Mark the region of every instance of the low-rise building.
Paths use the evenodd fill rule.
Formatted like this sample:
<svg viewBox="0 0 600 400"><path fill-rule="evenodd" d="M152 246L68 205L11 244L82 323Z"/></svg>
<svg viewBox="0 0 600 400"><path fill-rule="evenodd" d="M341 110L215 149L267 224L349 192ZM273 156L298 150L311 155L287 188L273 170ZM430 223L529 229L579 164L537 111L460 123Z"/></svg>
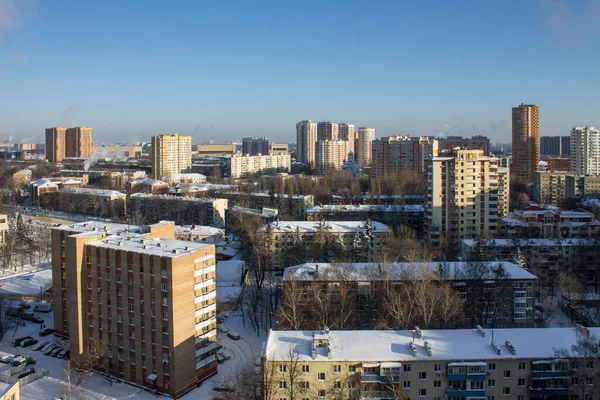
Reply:
<svg viewBox="0 0 600 400"><path fill-rule="evenodd" d="M600 223L594 217L593 213L587 211L582 209L577 209L568 211L563 210L548 209L533 205L521 210L515 210L512 216L499 219L497 237L502 238L542 238L546 239L555 238L585 238L596 237L600 232Z"/></svg>
<svg viewBox="0 0 600 400"><path fill-rule="evenodd" d="M176 185L181 183L192 184L200 184L206 182L206 176L198 173L180 173L176 174L171 174L164 177L164 181L172 185Z"/></svg>
<svg viewBox="0 0 600 400"><path fill-rule="evenodd" d="M237 152L236 145L234 144L199 144L194 146L194 151L198 156L207 157L232 156Z"/></svg>
<svg viewBox="0 0 600 400"><path fill-rule="evenodd" d="M368 221L276 221L259 228L256 234L263 235L272 234L271 249L273 257L272 267L276 270L284 270L284 255L301 241L308 257L314 253L319 245L317 235L325 235L332 239L329 241L339 247L340 252L351 254L356 251L361 252L360 258L368 262L373 260L375 254L383 249L384 243L391 233L390 229L380 222ZM360 240L370 240L368 245Z"/></svg>
<svg viewBox="0 0 600 400"><path fill-rule="evenodd" d="M244 223L249 220L254 220L258 224L267 224L277 220L278 215L278 211L274 209L263 208L261 211L248 208L234 206L236 207L228 207L225 212L225 229L227 235L233 234L238 236L243 235Z"/></svg>
<svg viewBox="0 0 600 400"><path fill-rule="evenodd" d="M230 208L236 206L258 210L265 208L277 209L279 213L280 217L303 220L306 219L306 213L308 208L314 206L314 195L293 195L285 194L281 195L271 192L251 192L247 193L243 192L220 192L217 197L228 199Z"/></svg>
<svg viewBox="0 0 600 400"><path fill-rule="evenodd" d="M243 155L241 156L231 156L230 174L230 178L237 179L256 174L261 174L277 172L290 172L291 166L291 158L289 154L279 155L262 155L261 154L254 156Z"/></svg>
<svg viewBox="0 0 600 400"><path fill-rule="evenodd" d="M135 178L127 183L127 188L130 193L165 194L169 189L169 184L165 182L158 180L150 178Z"/></svg>
<svg viewBox="0 0 600 400"><path fill-rule="evenodd" d="M34 203L45 207L49 199L44 200L43 198L45 194L52 193L62 188L77 188L82 187L88 183L88 176L86 175L80 177L53 177L41 178L31 183L30 190L32 203Z"/></svg>
<svg viewBox="0 0 600 400"><path fill-rule="evenodd" d="M546 161L548 162L547 169L551 171L569 171L570 169L570 162L569 158L550 158Z"/></svg>
<svg viewBox="0 0 600 400"><path fill-rule="evenodd" d="M192 224L213 226L222 228L225 220L225 211L228 203L227 199L204 198L197 198L181 196L157 195L142 193L136 193L129 196L129 211L131 216L139 216L144 218L147 223L156 223L163 220L169 220L173 221L178 225Z"/></svg>
<svg viewBox="0 0 600 400"><path fill-rule="evenodd" d="M485 327L534 327L533 309L537 278L531 273L519 266L510 262L476 262L472 263L460 262L418 262L414 263L308 263L286 268L283 277L283 311L289 315L291 311L288 306L295 303L286 299L290 296L296 296L300 293L305 294L303 301L309 302L312 293L316 293L330 300L345 295L345 300L339 300L345 309L334 314L349 313L343 329L373 329L386 324L379 318L387 313L384 291L399 290L402 285L407 285L423 279L450 283L464 307L464 315L456 316L455 327L466 327L480 324ZM314 329L319 322L313 318L314 310L309 305L292 311L306 314L297 318L298 329ZM492 297L488 296L489 290L501 288Z"/></svg>
<svg viewBox="0 0 600 400"><path fill-rule="evenodd" d="M238 309L241 303L246 271L245 264L242 260L217 261L216 271L217 311L223 311L234 310Z"/></svg>
<svg viewBox="0 0 600 400"><path fill-rule="evenodd" d="M539 285L544 286L553 286L556 282L559 272L566 272L579 278L591 286L600 286L600 239L524 239L515 238L511 239L469 240L462 240L461 252L464 260L479 259L483 257L487 259L510 261L519 261L539 278Z"/></svg>
<svg viewBox="0 0 600 400"><path fill-rule="evenodd" d="M8 221L8 215L4 214L0 214L0 244L4 245L6 237L6 234L9 228Z"/></svg>
<svg viewBox="0 0 600 400"><path fill-rule="evenodd" d="M75 213L104 218L121 218L126 215L127 195L117 191L100 189L75 187L73 188L64 188L48 194L52 199L48 204L49 208L69 213Z"/></svg>
<svg viewBox="0 0 600 400"><path fill-rule="evenodd" d="M147 177L145 171L126 171L124 172L110 172L109 177L110 184L112 188L116 188L119 190L124 190L128 189L128 183L134 180L139 179L146 179Z"/></svg>
<svg viewBox="0 0 600 400"><path fill-rule="evenodd" d="M193 225L175 226L175 239L181 240L205 243L215 244L223 240L225 235L225 230L211 226Z"/></svg>
<svg viewBox="0 0 600 400"><path fill-rule="evenodd" d="M215 254L214 245L175 240L173 223L164 221L159 224L143 226L94 222L65 225L52 229L52 273L55 335L69 339L70 359L75 361L91 353L98 354L102 369L118 379L177 398L198 386L201 382L217 373Z"/></svg>
<svg viewBox="0 0 600 400"><path fill-rule="evenodd" d="M425 200L425 195L388 195L370 194L357 195L346 195L332 194L332 204L355 205L361 204L368 205L382 204L386 205L397 204L401 205L404 204L416 204L423 205Z"/></svg>
<svg viewBox="0 0 600 400"><path fill-rule="evenodd" d="M396 232L400 226L412 229L419 239L423 236L423 227L424 209L423 205L413 204L415 205L320 205L312 207L307 210L307 217L309 221L329 220L350 221L363 221L370 219L388 225Z"/></svg>
<svg viewBox="0 0 600 400"><path fill-rule="evenodd" d="M32 171L28 169L24 169L18 171L14 173L12 178L13 184L14 187L18 189L28 186L31 181L32 175Z"/></svg>
<svg viewBox="0 0 600 400"><path fill-rule="evenodd" d="M596 197L600 196L600 176L594 175L583 176L573 175L567 175L565 179L565 196L568 198L576 198L585 199L591 197Z"/></svg>
<svg viewBox="0 0 600 400"><path fill-rule="evenodd" d="M480 329L424 330L416 329L393 331L337 331L325 329L314 331L270 331L263 356L263 374L274 398L289 398L291 393L301 398L323 398L328 397L350 399L396 399L400 398L493 400L498 399L568 399L576 393L590 394L597 390L598 356L594 351L591 356L575 350L595 341L587 338L600 336L600 328L533 328L484 330ZM567 355L559 356L560 350L564 350Z"/></svg>

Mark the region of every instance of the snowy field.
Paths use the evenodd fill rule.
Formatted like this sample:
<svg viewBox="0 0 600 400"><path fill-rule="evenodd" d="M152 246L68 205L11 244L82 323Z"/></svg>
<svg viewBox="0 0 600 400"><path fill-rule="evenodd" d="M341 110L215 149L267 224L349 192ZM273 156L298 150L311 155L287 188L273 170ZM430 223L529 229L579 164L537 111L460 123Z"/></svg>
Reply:
<svg viewBox="0 0 600 400"><path fill-rule="evenodd" d="M32 355L36 360L35 370L45 369L49 370L49 376L21 387L21 400L50 400L60 395L66 387L64 371L68 361L55 358L27 348L13 347L11 343L11 339L28 335L42 342L48 341L56 343L67 348L69 344L51 335L44 337L39 336L40 324L23 321L20 325L8 331L0 342L0 352L10 355ZM260 355L263 342L267 339L264 334L260 337L248 326L243 328L241 316L229 312L229 317L222 325L239 333L242 338L236 342L223 333L218 333L218 341L224 347L220 351L232 357L218 366L218 374L206 381L202 385L183 397L184 400L201 399L213 399L213 383L227 378L230 374L234 374L238 368L254 362L255 358ZM90 400L94 399L107 400L136 399L143 400L158 399L167 399L171 397L156 395L140 388L124 383L111 383L101 376L96 374L86 381L76 398L83 400ZM44 313L37 312L34 314L44 319L46 327L53 327L53 313ZM0 364L0 373L5 371L11 367L6 364ZM33 308L37 303L29 303Z"/></svg>

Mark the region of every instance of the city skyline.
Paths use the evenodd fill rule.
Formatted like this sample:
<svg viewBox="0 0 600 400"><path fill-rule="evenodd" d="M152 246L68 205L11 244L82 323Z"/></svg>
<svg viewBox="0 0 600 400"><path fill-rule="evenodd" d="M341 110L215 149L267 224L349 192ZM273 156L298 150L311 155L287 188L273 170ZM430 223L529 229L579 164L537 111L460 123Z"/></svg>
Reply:
<svg viewBox="0 0 600 400"><path fill-rule="evenodd" d="M96 5L71 1L52 3L8 0L0 4L0 58L5 67L0 76L0 137L41 141L47 126L92 126L97 140L109 142L126 137L131 141L146 141L154 135L175 132L192 136L194 142L216 139L230 140L248 136L265 136L274 141L294 141L294 123L303 119L341 121L375 128L379 137L403 134L414 136L486 135L494 142L509 143L511 126L510 108L522 102L540 106L540 136L567 135L576 124L598 126L595 95L600 84L595 77L600 36L592 23L598 13L592 0L571 7L566 1L519 2L519 14L511 4L493 2L448 4L436 0L427 5L381 3L377 8L358 3L253 4L251 8L241 2L229 5L182 3L175 7L135 4L123 11L115 1ZM363 21L371 26L368 30L355 28L346 21ZM586 63L570 62L583 57ZM42 90L52 95L39 96ZM570 92L578 96L563 97Z"/></svg>

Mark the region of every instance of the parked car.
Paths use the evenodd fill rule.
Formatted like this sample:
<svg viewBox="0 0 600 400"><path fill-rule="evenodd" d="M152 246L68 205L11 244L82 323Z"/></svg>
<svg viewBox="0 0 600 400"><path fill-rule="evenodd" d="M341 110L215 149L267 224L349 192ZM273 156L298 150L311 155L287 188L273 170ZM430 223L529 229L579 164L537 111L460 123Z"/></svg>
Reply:
<svg viewBox="0 0 600 400"><path fill-rule="evenodd" d="M46 342L42 342L35 345L30 349L33 351L38 351L42 349L44 347L50 343L50 341L44 341Z"/></svg>
<svg viewBox="0 0 600 400"><path fill-rule="evenodd" d="M53 309L53 308L52 304L48 303L42 303L44 304L39 304L34 307L34 311L37 312L41 312L48 313L52 311Z"/></svg>
<svg viewBox="0 0 600 400"><path fill-rule="evenodd" d="M43 337L54 333L54 329L49 328L45 328L39 332L39 336Z"/></svg>
<svg viewBox="0 0 600 400"><path fill-rule="evenodd" d="M38 340L31 338L32 339L27 339L21 342L20 346L24 348L27 347L31 346L39 342L38 341Z"/></svg>
<svg viewBox="0 0 600 400"><path fill-rule="evenodd" d="M233 340L239 340L241 338L239 334L236 332L232 330L229 330L229 332L227 332L227 336Z"/></svg>
<svg viewBox="0 0 600 400"><path fill-rule="evenodd" d="M23 309L20 307L10 307L6 309L6 315L10 317L19 317L23 315Z"/></svg>
<svg viewBox="0 0 600 400"><path fill-rule="evenodd" d="M54 343L49 342L49 343L41 348L41 352L44 353L45 353L50 347L55 346L57 345Z"/></svg>
<svg viewBox="0 0 600 400"><path fill-rule="evenodd" d="M32 322L36 323L41 324L45 322L41 317L37 316L34 315L30 320Z"/></svg>
<svg viewBox="0 0 600 400"><path fill-rule="evenodd" d="M60 347L55 348L53 351L51 351L50 355L54 357L56 357L58 354L59 353L63 350L65 350Z"/></svg>
<svg viewBox="0 0 600 400"><path fill-rule="evenodd" d="M51 352L55 350L55 349L59 347L58 345L54 344L53 343L50 347L46 348L46 350L44 352L45 355L50 355Z"/></svg>
<svg viewBox="0 0 600 400"><path fill-rule="evenodd" d="M226 333L230 330L224 326L220 324L217 324L217 330L222 333Z"/></svg>
<svg viewBox="0 0 600 400"><path fill-rule="evenodd" d="M27 309L31 308L31 305L27 303L21 302L23 303L19 303L19 307L24 308L22 309Z"/></svg>
<svg viewBox="0 0 600 400"><path fill-rule="evenodd" d="M32 357L28 356L24 355L26 356L16 356L13 361L12 364L13 368L23 364L25 365L36 364L36 360Z"/></svg>
<svg viewBox="0 0 600 400"><path fill-rule="evenodd" d="M64 349L60 351L56 356L58 358L62 359L67 354L65 353L69 350Z"/></svg>
<svg viewBox="0 0 600 400"><path fill-rule="evenodd" d="M6 364L8 364L12 362L13 361L13 357L9 356L4 356L0 358L0 362Z"/></svg>
<svg viewBox="0 0 600 400"><path fill-rule="evenodd" d="M21 318L28 321L32 321L35 316L36 315L32 312L24 312L21 314Z"/></svg>
<svg viewBox="0 0 600 400"><path fill-rule="evenodd" d="M23 336L25 337L21 337L13 339L12 340L12 346L15 347L19 346L21 343L22 342L27 339L34 339L30 336Z"/></svg>

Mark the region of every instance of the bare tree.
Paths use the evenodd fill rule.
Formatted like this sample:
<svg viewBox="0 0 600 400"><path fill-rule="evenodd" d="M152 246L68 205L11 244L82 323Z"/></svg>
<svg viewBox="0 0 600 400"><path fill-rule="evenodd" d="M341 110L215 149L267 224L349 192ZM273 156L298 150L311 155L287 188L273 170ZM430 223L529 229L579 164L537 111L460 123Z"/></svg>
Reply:
<svg viewBox="0 0 600 400"><path fill-rule="evenodd" d="M570 380L565 380L562 387L568 388L571 396L581 399L596 399L600 398L600 357L600 341L585 328L579 327L577 331L577 342L569 349L563 348L559 349L555 349L555 357L560 360L570 361ZM555 384L556 382L550 380L549 384Z"/></svg>

